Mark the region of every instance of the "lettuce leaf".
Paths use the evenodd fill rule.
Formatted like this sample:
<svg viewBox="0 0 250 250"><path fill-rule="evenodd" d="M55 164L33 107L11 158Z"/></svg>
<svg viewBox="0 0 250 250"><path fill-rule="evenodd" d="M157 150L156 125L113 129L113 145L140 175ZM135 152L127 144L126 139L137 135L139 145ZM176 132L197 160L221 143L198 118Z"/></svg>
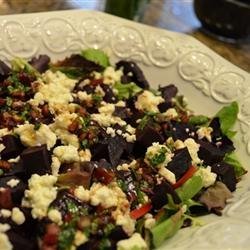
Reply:
<svg viewBox="0 0 250 250"><path fill-rule="evenodd" d="M102 51L97 49L90 48L82 51L81 54L84 58L88 60L96 63L104 67L105 68L109 66L110 64L108 56Z"/></svg>
<svg viewBox="0 0 250 250"><path fill-rule="evenodd" d="M179 211L166 220L159 224L158 224L155 226L150 230L152 234L152 240L153 244L155 247L159 247L166 239L172 237L181 227L183 223L184 219L183 212L181 208Z"/></svg>
<svg viewBox="0 0 250 250"><path fill-rule="evenodd" d="M226 154L223 161L229 164L234 168L235 172L237 178L239 178L243 175L247 173L247 170L245 169L244 168L237 158L236 154L233 151L232 153Z"/></svg>
<svg viewBox="0 0 250 250"><path fill-rule="evenodd" d="M223 133L224 134L230 138L232 138L236 133L236 132L231 130L231 129L234 125L237 119L238 111L239 113L239 108L237 102L232 102L231 104L222 108L215 116L216 117L218 117L220 121L220 126Z"/></svg>
<svg viewBox="0 0 250 250"><path fill-rule="evenodd" d="M133 96L137 93L141 91L142 89L136 85L136 84L132 82L127 84L117 83L114 85L114 89L116 89L118 93L117 94L118 99L127 99Z"/></svg>
<svg viewBox="0 0 250 250"><path fill-rule="evenodd" d="M36 76L40 76L40 73L31 65L25 60L21 58L14 58L11 62L12 69L17 72L22 71L24 71L28 73Z"/></svg>

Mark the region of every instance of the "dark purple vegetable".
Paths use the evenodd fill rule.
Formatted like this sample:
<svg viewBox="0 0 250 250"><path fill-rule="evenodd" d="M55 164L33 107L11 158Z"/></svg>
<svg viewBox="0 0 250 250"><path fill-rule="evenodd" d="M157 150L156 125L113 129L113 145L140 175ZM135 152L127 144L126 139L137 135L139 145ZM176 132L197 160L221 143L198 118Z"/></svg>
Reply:
<svg viewBox="0 0 250 250"><path fill-rule="evenodd" d="M187 148L176 150L171 162L168 163L167 168L168 169L175 174L176 178L176 180L179 180L185 173L188 170L192 163L192 161L191 157Z"/></svg>
<svg viewBox="0 0 250 250"><path fill-rule="evenodd" d="M213 165L214 164L222 161L225 155L225 153L217 147L209 142L208 141L204 141L200 140L197 142L201 145L200 146L198 153L199 158L205 162L205 164L209 165Z"/></svg>
<svg viewBox="0 0 250 250"><path fill-rule="evenodd" d="M33 57L29 62L38 72L43 73L49 68L50 59L49 56L45 55L40 55L37 57Z"/></svg>
<svg viewBox="0 0 250 250"><path fill-rule="evenodd" d="M24 150L20 156L23 164L26 170L26 175L28 179L32 174L38 174L42 175L51 171L50 167L51 161L51 156L50 156L48 151L46 145L41 145L43 146L30 147Z"/></svg>
<svg viewBox="0 0 250 250"><path fill-rule="evenodd" d="M162 103L158 105L160 112L163 112L167 110L167 109L172 107L172 97L173 99L176 95L178 91L177 87L175 85L171 84L164 87L159 87L159 91L160 91L163 98L164 98L165 102Z"/></svg>
<svg viewBox="0 0 250 250"><path fill-rule="evenodd" d="M104 97L103 98L104 101L110 103L115 103L117 102L117 98L114 93L112 89L109 85L103 84L101 84L101 86L103 90L105 93Z"/></svg>
<svg viewBox="0 0 250 250"><path fill-rule="evenodd" d="M125 107L117 107L116 105L115 110L113 114L115 116L117 116L124 120L127 120L130 116L131 113L129 109Z"/></svg>
<svg viewBox="0 0 250 250"><path fill-rule="evenodd" d="M124 76L122 79L122 83L128 83L133 82L143 89L147 89L149 88L149 84L144 75L142 71L136 63L132 61L126 61L122 60L117 63L116 64L116 68L118 69L122 68Z"/></svg>
<svg viewBox="0 0 250 250"><path fill-rule="evenodd" d="M126 239L128 237L127 234L126 234L121 226L116 226L112 231L109 236L110 239L117 241L124 239Z"/></svg>
<svg viewBox="0 0 250 250"><path fill-rule="evenodd" d="M178 195L170 184L166 182L162 182L161 184L155 186L154 191L153 189L153 194L151 198L151 202L154 210L158 210L162 208L162 206L166 205L168 203L168 199L167 194L170 194L174 202L174 203L179 204L181 201Z"/></svg>
<svg viewBox="0 0 250 250"><path fill-rule="evenodd" d="M211 171L217 174L217 180L218 180L224 183L231 192L235 191L237 181L234 169L230 164L224 162L220 162L213 165L212 166Z"/></svg>
<svg viewBox="0 0 250 250"><path fill-rule="evenodd" d="M2 150L0 154L2 159L7 160L12 158L16 158L23 150L24 148L19 139L19 138L16 137L12 135L6 135L2 137L2 142L5 147L3 151Z"/></svg>
<svg viewBox="0 0 250 250"><path fill-rule="evenodd" d="M0 187L8 188L10 188L11 197L12 203L16 206L21 204L21 201L23 197L24 191L27 187L27 185L21 180L18 177L14 176L9 176L5 177L1 177L0 180ZM13 179L18 180L19 180L19 182L15 187L11 187L6 183L9 181Z"/></svg>
<svg viewBox="0 0 250 250"><path fill-rule="evenodd" d="M11 70L10 67L1 60L0 61L0 81L2 81L7 78Z"/></svg>

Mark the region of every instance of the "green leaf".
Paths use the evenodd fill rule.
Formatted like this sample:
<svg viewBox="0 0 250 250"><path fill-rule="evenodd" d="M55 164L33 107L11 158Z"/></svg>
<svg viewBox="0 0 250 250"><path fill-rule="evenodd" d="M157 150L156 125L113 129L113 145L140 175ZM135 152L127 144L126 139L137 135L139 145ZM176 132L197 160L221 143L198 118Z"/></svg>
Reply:
<svg viewBox="0 0 250 250"><path fill-rule="evenodd" d="M195 116L191 116L189 120L189 123L193 125L203 125L207 124L210 119L206 116L202 115L199 115Z"/></svg>
<svg viewBox="0 0 250 250"><path fill-rule="evenodd" d="M21 58L16 58L11 61L11 64L13 71L19 72L20 71L24 71L28 73L36 76L40 76L40 73L31 65L25 60Z"/></svg>
<svg viewBox="0 0 250 250"><path fill-rule="evenodd" d="M127 99L133 96L143 90L134 83L123 84L121 83L117 83L114 85L114 89L116 89L118 93L117 95L118 99Z"/></svg>
<svg viewBox="0 0 250 250"><path fill-rule="evenodd" d="M230 130L234 125L237 119L238 111L239 113L239 108L237 102L232 102L231 104L222 108L215 116L216 117L218 117L220 121L220 125L222 132L230 138L232 138L235 134L236 132Z"/></svg>
<svg viewBox="0 0 250 250"><path fill-rule="evenodd" d="M185 182L182 186L175 190L183 202L187 201L190 199L191 199L202 189L203 185L202 178L199 176L192 176L190 179Z"/></svg>
<svg viewBox="0 0 250 250"><path fill-rule="evenodd" d="M172 237L181 227L183 223L184 219L183 213L181 209L177 212L177 213L171 216L170 218L159 224L158 224L150 230L152 234L152 238L153 244L156 248L160 246L166 239Z"/></svg>
<svg viewBox="0 0 250 250"><path fill-rule="evenodd" d="M157 154L156 154L149 160L151 165L154 166L156 166L164 162L166 158L165 152L166 154L167 150L165 147L161 147L161 148Z"/></svg>
<svg viewBox="0 0 250 250"><path fill-rule="evenodd" d="M61 250L69 250L73 242L75 235L75 231L74 224L72 223L68 224L66 224L62 229L59 235L58 240L58 249Z"/></svg>
<svg viewBox="0 0 250 250"><path fill-rule="evenodd" d="M84 70L81 69L76 67L60 67L52 66L50 69L54 72L59 71L63 73L68 77L72 79L77 79L83 76L84 76L85 73Z"/></svg>
<svg viewBox="0 0 250 250"><path fill-rule="evenodd" d="M238 178L247 173L247 170L245 169L244 168L237 158L236 154L233 151L232 153L226 154L224 158L224 162L228 163L229 164L234 168L237 179Z"/></svg>
<svg viewBox="0 0 250 250"><path fill-rule="evenodd" d="M88 60L96 63L104 67L105 68L109 66L110 64L108 56L102 51L97 49L90 48L82 51L81 54L84 58Z"/></svg>

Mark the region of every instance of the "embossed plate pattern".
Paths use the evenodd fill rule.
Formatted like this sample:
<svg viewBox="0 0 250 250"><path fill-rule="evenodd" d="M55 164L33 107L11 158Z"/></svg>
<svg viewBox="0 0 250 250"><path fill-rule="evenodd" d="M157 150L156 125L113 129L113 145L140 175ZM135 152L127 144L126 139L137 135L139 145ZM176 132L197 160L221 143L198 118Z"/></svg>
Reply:
<svg viewBox="0 0 250 250"><path fill-rule="evenodd" d="M187 97L191 108L197 112L212 115L221 106L234 101L239 103L240 111L236 128L238 132L235 141L239 156L246 168L250 169L249 165L250 153L250 75L222 58L193 38L189 36L150 27L125 20L102 13L90 11L65 11L56 12L7 16L0 17L0 59L7 61L16 56L27 58L43 53L47 54L56 60L87 47L100 48L105 50L111 57L112 61L119 59L133 59L141 65L147 77L153 85L175 83L181 92ZM226 207L223 218L210 215L202 218L204 225L181 230L178 234L166 242L160 249L198 249L231 250L250 249L250 178L248 174L239 184L231 203Z"/></svg>

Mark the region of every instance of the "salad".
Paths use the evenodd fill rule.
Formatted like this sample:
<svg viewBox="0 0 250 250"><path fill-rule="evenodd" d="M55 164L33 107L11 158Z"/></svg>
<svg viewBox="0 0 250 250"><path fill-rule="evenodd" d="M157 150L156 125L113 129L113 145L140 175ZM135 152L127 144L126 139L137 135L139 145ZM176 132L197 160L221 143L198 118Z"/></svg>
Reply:
<svg viewBox="0 0 250 250"><path fill-rule="evenodd" d="M211 213L222 215L222 210L236 188L236 184L246 172L235 155L235 149L232 139L235 133L232 129L236 121L239 106L234 102L218 111L213 117L195 114L188 107L185 99L179 92L175 85L159 85L158 89L151 88L142 71L135 62L122 60L112 66L107 55L102 50L88 49L53 63L47 55L41 55L28 61L18 58L14 59L9 66L0 60L0 245L1 250L19 249L66 250L108 249L129 250L143 250L156 248L182 228L194 225L197 217Z"/></svg>

